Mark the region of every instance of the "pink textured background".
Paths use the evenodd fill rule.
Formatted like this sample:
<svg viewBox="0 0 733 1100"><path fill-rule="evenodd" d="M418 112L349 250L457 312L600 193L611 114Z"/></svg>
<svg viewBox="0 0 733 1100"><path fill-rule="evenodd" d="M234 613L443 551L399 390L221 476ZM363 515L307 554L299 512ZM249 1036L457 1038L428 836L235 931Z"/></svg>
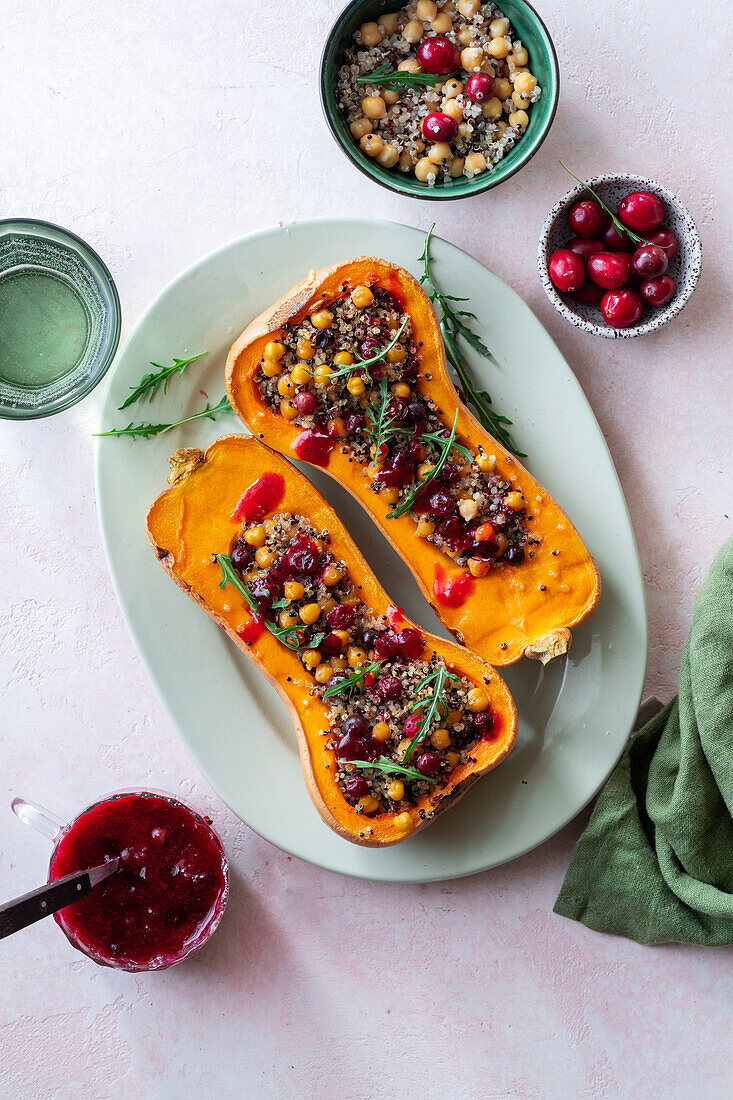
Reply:
<svg viewBox="0 0 733 1100"><path fill-rule="evenodd" d="M0 579L0 898L19 893L40 882L48 855L43 843L9 816L9 799L20 792L68 814L101 792L135 783L176 791L213 816L233 861L231 908L214 942L190 964L163 975L137 978L99 969L73 952L50 921L2 944L0 955L0 1095L28 1100L74 1097L397 1097L412 1096L718 1098L731 1094L732 951L668 947L653 950L591 933L550 913L584 815L539 850L503 868L462 881L419 888L355 883L287 858L233 819L195 771L148 684L116 605L100 544L94 505L92 441L101 396L96 395L53 421L0 426L0 509L4 529ZM390 196L353 171L325 133L316 94L315 73L322 40L341 1L248 3L163 0L58 4L27 0L3 8L0 91L3 107L0 206L3 215L38 216L73 228L99 250L116 276L128 330L155 292L181 269L227 239L282 219L348 211L428 226L478 256L530 302L573 365L606 434L627 495L646 577L651 640L648 688L666 698L674 690L694 593L716 549L731 529L730 206L730 6L710 0L682 13L664 0L590 4L583 0L545 0L539 5L558 47L564 84L554 129L537 158L513 181L479 199L433 207ZM676 324L640 341L613 344L573 331L550 309L535 273L534 248L545 212L568 187L560 155L581 174L628 170L658 178L684 199L701 229L706 263L697 294Z"/></svg>

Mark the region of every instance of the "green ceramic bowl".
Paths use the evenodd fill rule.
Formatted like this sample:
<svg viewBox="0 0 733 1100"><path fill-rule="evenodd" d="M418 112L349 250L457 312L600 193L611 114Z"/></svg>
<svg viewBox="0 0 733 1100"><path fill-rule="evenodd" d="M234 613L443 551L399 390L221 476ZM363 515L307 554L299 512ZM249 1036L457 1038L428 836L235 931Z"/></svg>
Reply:
<svg viewBox="0 0 733 1100"><path fill-rule="evenodd" d="M491 189L515 174L535 155L548 133L556 112L559 90L558 62L553 43L541 18L527 0L498 0L497 5L513 26L530 55L530 66L543 91L541 98L532 108L528 130L504 158L491 170L472 178L464 177L443 183L436 183L433 187L397 170L383 168L363 153L353 139L336 103L337 75L346 49L353 41L353 34L363 22L374 20L386 12L402 10L407 4L398 0L352 0L337 18L327 38L321 60L320 89L322 106L330 131L345 154L360 171L391 191L419 199L445 200L469 197Z"/></svg>

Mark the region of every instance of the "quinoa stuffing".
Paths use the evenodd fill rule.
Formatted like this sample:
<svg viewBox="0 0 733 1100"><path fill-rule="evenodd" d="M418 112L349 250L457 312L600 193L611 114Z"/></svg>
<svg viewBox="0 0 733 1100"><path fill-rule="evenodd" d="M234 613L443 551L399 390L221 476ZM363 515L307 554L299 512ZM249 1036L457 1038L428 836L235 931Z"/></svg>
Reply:
<svg viewBox="0 0 733 1100"><path fill-rule="evenodd" d="M354 34L354 45L347 49L338 75L337 96L339 107L359 148L383 167L411 174L429 186L463 176L471 177L491 169L521 138L529 124L532 105L541 97L541 88L530 70L528 53L509 21L495 4L478 0L418 0L401 11L380 16L376 22L365 22Z"/></svg>
<svg viewBox="0 0 733 1100"><path fill-rule="evenodd" d="M497 471L495 458L480 448L475 452L449 428L434 401L418 390L422 367L420 348L413 338L410 319L393 293L381 287L361 285L324 304L294 326L285 326L279 339L268 342L254 378L262 398L269 407L303 429L298 444L298 457L308 458L311 445L327 451L337 443L348 451L351 460L361 465L373 491L390 507L387 518L409 514L418 537L424 538L468 568L472 576L481 577L498 566L519 566L525 559L525 544L533 544L526 527L527 514L523 495Z"/></svg>
<svg viewBox="0 0 733 1100"><path fill-rule="evenodd" d="M362 814L395 813L395 825L407 832L415 824L410 811L424 794L435 800L457 766L474 761L470 753L479 740L494 738L496 721L485 688L448 669L441 657L426 654L423 635L412 626L397 630L384 615L376 618L352 582L346 564L331 553L329 532L316 530L304 517L282 512L259 523L246 523L232 544L228 558L217 557L226 583L234 578L246 594L260 624L296 653L313 680L311 694L323 700L329 711L329 727L322 731L326 748L334 753L337 781L345 799Z"/></svg>

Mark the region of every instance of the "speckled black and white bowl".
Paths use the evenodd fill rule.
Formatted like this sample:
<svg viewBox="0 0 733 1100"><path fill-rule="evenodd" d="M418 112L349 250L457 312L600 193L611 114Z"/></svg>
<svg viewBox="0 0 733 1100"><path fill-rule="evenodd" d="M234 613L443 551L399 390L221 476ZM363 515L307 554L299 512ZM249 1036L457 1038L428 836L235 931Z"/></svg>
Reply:
<svg viewBox="0 0 733 1100"><path fill-rule="evenodd" d="M691 296L698 281L702 265L702 246L696 226L689 212L673 193L651 179L624 174L599 176L586 181L615 213L621 200L632 191L649 191L659 196L665 205L666 214L662 224L674 232L679 242L678 252L669 264L668 273L677 283L677 291L671 301L664 307L653 308L645 304L641 322L625 329L611 327L603 319L600 308L581 303L557 290L549 277L548 260L555 250L564 247L574 235L567 219L573 204L584 198L593 198L584 186L578 185L553 206L544 223L539 243L537 261L541 281L548 297L559 313L571 324L594 335L612 339L628 339L656 331L679 314Z"/></svg>

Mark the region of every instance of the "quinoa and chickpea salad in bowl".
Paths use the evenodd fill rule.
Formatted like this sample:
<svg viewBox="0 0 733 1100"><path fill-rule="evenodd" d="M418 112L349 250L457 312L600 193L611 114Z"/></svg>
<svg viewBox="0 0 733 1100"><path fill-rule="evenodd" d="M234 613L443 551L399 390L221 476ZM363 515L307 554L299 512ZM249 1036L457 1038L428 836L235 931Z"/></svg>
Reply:
<svg viewBox="0 0 733 1100"><path fill-rule="evenodd" d="M327 121L341 148L362 171L392 190L428 199L457 198L485 191L517 172L537 151L554 117L558 91L557 59L549 35L533 9L522 0L510 0L500 6L487 0L417 0L401 5L356 0L338 19L325 46L321 74L321 94Z"/></svg>

